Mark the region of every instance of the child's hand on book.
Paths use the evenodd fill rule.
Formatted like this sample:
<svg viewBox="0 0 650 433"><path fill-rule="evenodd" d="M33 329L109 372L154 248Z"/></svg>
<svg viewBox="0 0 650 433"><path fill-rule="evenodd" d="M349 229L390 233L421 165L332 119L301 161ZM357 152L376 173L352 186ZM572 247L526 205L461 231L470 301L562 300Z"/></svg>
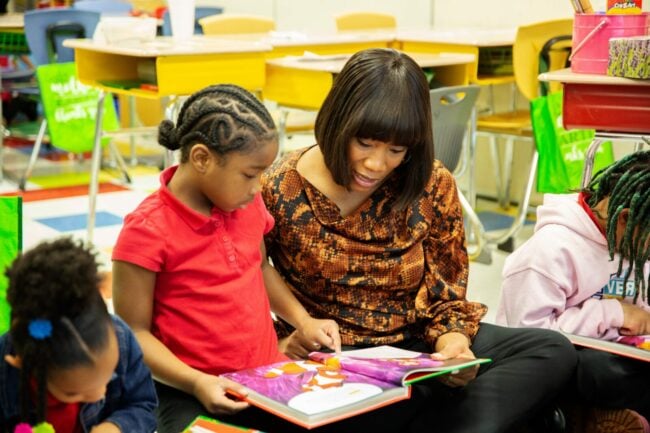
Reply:
<svg viewBox="0 0 650 433"><path fill-rule="evenodd" d="M619 333L622 335L645 335L650 334L650 312L646 311L640 307L636 305L624 302L620 302L623 309L623 313L624 317L623 324L619 329Z"/></svg>
<svg viewBox="0 0 650 433"><path fill-rule="evenodd" d="M204 406L209 412L219 415L232 415L248 407L248 403L241 401L235 401L228 396L226 390L230 390L240 396L246 396L247 393L242 386L222 377L202 373L194 385L194 395Z"/></svg>
<svg viewBox="0 0 650 433"><path fill-rule="evenodd" d="M317 351L327 347L334 352L339 353L341 349L340 334L339 336L338 326L334 320L316 319L310 317L301 323L298 329L280 343L280 350L292 359L306 359L308 354L313 351Z"/></svg>
<svg viewBox="0 0 650 433"><path fill-rule="evenodd" d="M431 355L432 359L444 361L445 360L458 358L469 359L476 359L476 357L469 347L470 340L463 334L456 332L452 332L442 335L437 339L435 347L436 352ZM466 385L475 378L478 371L479 365L467 368L455 374L448 374L440 377L440 381L446 385L452 387L460 387Z"/></svg>

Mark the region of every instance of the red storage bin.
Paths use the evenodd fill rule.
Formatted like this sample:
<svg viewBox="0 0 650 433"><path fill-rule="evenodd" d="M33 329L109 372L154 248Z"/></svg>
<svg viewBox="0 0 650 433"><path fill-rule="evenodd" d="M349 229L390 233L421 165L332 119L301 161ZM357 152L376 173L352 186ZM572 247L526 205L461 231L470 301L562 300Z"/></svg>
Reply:
<svg viewBox="0 0 650 433"><path fill-rule="evenodd" d="M592 129L603 132L630 133L650 133L650 86L610 85L565 83L563 101L563 124L566 129L573 129L577 128Z"/></svg>

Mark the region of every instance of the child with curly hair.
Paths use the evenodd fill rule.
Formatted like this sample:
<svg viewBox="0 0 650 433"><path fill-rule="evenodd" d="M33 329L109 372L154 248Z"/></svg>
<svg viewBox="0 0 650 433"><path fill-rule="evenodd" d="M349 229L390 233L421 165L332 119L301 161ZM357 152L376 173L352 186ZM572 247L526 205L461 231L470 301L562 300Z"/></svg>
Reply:
<svg viewBox="0 0 650 433"><path fill-rule="evenodd" d="M0 337L0 353L3 359L0 363L0 433L29 431L29 425L39 425L43 431L62 433L151 433L156 427L154 412L157 400L150 372L143 362L142 353L131 331L119 318L110 315L99 291L100 278L94 253L68 237L42 243L17 258L7 271L9 282L7 297L12 309L10 331Z"/></svg>

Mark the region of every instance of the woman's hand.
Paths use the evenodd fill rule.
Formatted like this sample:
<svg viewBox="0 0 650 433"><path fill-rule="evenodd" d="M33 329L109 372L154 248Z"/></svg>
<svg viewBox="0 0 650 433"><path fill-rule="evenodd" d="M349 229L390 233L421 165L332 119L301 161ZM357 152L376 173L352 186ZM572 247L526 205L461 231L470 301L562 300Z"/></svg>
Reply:
<svg viewBox="0 0 650 433"><path fill-rule="evenodd" d="M470 342L468 338L463 334L456 332L452 332L442 335L437 339L435 347L436 352L431 355L431 358L438 360L445 360L459 358L471 360L476 358L469 346ZM451 373L440 377L439 380L446 385L452 387L460 387L466 385L475 378L479 367L478 366L469 367L462 370L455 374Z"/></svg>
<svg viewBox="0 0 650 433"><path fill-rule="evenodd" d="M620 303L623 309L624 319L623 324L619 329L620 334L629 336L650 334L650 312L646 311L638 306L629 303L621 302Z"/></svg>
<svg viewBox="0 0 650 433"><path fill-rule="evenodd" d="M226 393L226 388L242 396L248 394L242 386L222 377L200 373L195 382L193 392L195 396L204 406L210 412L219 415L232 415L248 407L248 403L241 401L236 401L228 397Z"/></svg>

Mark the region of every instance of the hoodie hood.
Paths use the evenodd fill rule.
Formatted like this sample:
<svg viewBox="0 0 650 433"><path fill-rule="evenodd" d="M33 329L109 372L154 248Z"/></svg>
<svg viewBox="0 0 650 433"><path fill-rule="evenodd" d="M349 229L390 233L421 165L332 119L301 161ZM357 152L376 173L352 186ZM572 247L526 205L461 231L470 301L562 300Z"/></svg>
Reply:
<svg viewBox="0 0 650 433"><path fill-rule="evenodd" d="M565 227L585 238L600 245L607 247L607 240L596 224L582 207L579 202L579 194L565 194L561 195L549 194L544 195L544 202L537 210L537 222L535 226L535 233L548 225L560 225Z"/></svg>

